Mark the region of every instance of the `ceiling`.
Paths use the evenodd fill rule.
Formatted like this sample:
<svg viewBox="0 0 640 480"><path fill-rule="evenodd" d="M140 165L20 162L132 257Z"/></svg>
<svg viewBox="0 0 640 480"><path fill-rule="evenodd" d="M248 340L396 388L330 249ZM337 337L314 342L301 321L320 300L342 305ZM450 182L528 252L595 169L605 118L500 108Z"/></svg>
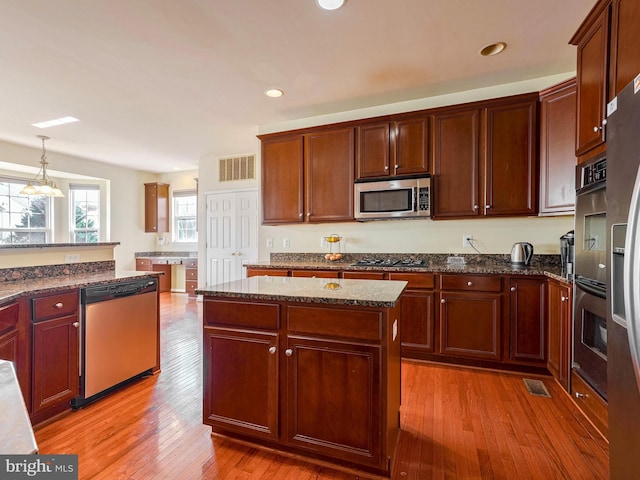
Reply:
<svg viewBox="0 0 640 480"><path fill-rule="evenodd" d="M49 135L48 150L158 173L197 168L199 158L206 154L231 155L245 153L247 139L254 139L258 126L575 71L576 52L568 41L596 0L349 0L341 10L323 11L311 0L0 0L0 140L41 148L37 134ZM41 130L30 124L65 116L76 116L81 122ZM478 50L499 40L509 44L499 56L481 57ZM285 90L283 98L266 98L264 90L275 87Z"/></svg>

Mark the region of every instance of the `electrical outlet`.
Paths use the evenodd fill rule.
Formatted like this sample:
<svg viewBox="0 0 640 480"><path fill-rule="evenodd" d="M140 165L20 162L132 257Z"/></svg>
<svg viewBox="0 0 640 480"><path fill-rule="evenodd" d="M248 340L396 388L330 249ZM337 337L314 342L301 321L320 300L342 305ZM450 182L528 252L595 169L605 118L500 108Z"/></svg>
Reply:
<svg viewBox="0 0 640 480"><path fill-rule="evenodd" d="M289 248L290 246L290 239L288 238L284 238L283 241L283 247L285 248Z"/></svg>
<svg viewBox="0 0 640 480"><path fill-rule="evenodd" d="M465 247L472 247L471 240L473 240L473 236L469 234L464 234L463 237L463 241L462 246Z"/></svg>
<svg viewBox="0 0 640 480"><path fill-rule="evenodd" d="M80 255L76 254L72 255L65 255L65 263L76 263L80 262Z"/></svg>
<svg viewBox="0 0 640 480"><path fill-rule="evenodd" d="M266 247L269 248L273 248L273 239L271 238L267 238L266 241Z"/></svg>

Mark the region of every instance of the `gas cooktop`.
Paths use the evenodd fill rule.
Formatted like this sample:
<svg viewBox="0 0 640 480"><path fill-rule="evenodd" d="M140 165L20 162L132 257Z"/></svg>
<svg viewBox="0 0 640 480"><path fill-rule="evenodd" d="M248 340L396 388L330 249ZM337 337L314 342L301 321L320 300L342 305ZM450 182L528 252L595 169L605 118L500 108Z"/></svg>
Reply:
<svg viewBox="0 0 640 480"><path fill-rule="evenodd" d="M351 266L385 267L417 267L426 266L423 260L419 259L405 258L407 259L375 258L370 259L361 259L356 262L351 264Z"/></svg>

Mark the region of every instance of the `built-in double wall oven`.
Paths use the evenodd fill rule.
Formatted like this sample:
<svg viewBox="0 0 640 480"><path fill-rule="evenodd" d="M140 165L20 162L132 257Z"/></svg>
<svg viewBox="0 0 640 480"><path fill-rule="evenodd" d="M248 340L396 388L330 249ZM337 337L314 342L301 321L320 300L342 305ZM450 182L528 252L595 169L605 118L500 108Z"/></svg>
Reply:
<svg viewBox="0 0 640 480"><path fill-rule="evenodd" d="M606 312L607 251L606 210L606 158L599 157L577 166L576 175L577 194L576 199L575 234L575 285L573 331L573 369L605 399L607 398L607 335Z"/></svg>

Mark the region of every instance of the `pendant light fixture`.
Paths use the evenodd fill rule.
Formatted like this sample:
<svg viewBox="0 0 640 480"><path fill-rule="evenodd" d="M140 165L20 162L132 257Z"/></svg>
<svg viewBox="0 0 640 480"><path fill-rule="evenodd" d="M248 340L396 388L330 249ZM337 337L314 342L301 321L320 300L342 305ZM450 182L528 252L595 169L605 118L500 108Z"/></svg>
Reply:
<svg viewBox="0 0 640 480"><path fill-rule="evenodd" d="M54 182L48 177L47 170L48 163L46 160L46 156L45 141L49 139L49 137L41 135L36 136L42 140L42 153L40 163L40 169L36 176L20 191L20 195L43 195L51 197L64 197L64 195Z"/></svg>

